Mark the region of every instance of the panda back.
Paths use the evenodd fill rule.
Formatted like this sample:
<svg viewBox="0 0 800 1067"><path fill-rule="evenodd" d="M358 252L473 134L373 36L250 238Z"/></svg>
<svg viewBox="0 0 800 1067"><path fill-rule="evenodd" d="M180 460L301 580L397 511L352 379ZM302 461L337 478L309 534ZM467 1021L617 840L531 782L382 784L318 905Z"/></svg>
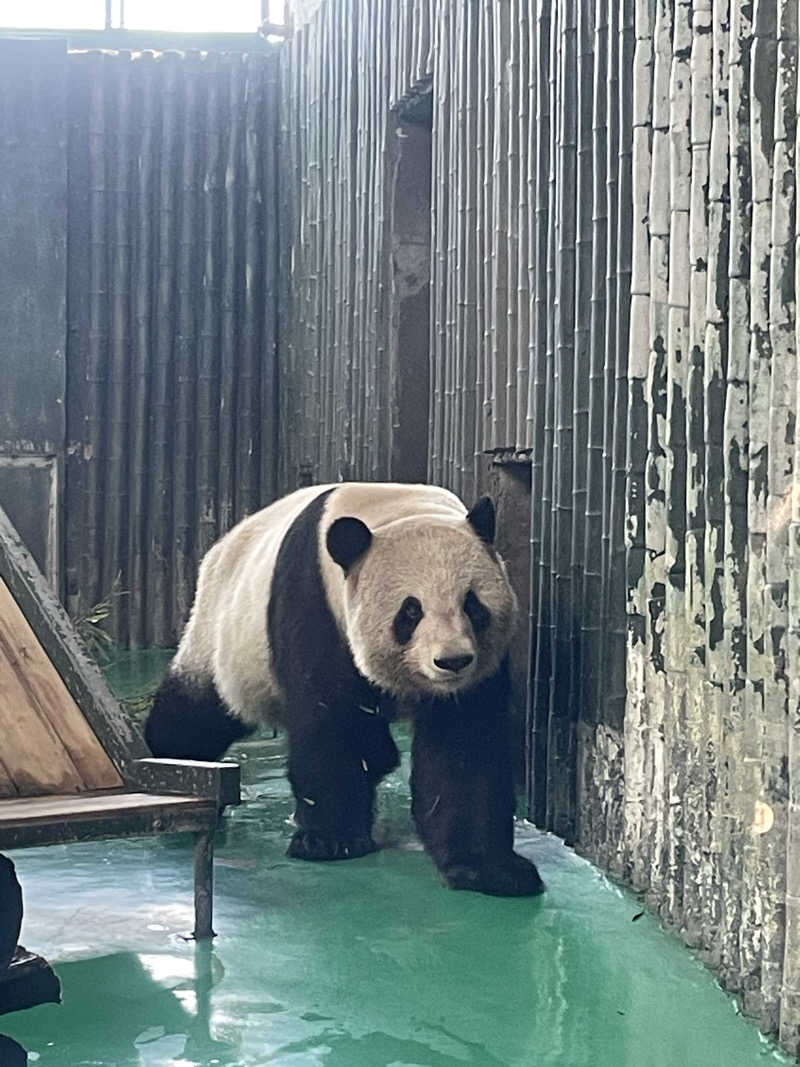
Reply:
<svg viewBox="0 0 800 1067"><path fill-rule="evenodd" d="M242 520L211 548L200 565L193 608L171 669L183 677L189 676L203 682L212 681L230 710L248 723L258 723L280 698L280 690L276 683L267 631L267 611L277 558L284 536L311 501L332 486L315 486L299 490Z"/></svg>

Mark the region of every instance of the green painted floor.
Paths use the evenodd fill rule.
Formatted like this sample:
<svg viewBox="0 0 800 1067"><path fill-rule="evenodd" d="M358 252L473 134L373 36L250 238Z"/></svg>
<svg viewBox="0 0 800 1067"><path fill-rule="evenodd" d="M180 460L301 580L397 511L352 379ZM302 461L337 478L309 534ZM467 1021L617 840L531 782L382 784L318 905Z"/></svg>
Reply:
<svg viewBox="0 0 800 1067"><path fill-rule="evenodd" d="M521 823L517 846L537 862L550 891L537 900L504 900L446 891L414 839L407 812L407 763L383 786L380 810L381 853L349 863L314 865L285 859L291 807L280 742L267 738L239 744L246 804L228 814L217 846L214 947L197 946L181 936L191 929L191 847L188 840L124 841L15 852L26 908L23 943L51 959L63 983L64 1003L1 1018L0 1029L25 1046L35 1067L184 1067L279 1064L294 1067L547 1067L744 1067L786 1060L741 1017L707 971L648 916L631 923L639 904L556 841Z"/></svg>

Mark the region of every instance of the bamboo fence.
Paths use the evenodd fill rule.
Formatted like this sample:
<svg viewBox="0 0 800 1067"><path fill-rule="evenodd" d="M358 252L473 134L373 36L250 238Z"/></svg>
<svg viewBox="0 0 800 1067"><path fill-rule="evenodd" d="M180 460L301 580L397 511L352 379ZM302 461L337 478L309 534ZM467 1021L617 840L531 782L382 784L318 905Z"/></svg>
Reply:
<svg viewBox="0 0 800 1067"><path fill-rule="evenodd" d="M666 921L714 967L764 1029L800 1049L800 562L800 495L796 490L797 345L794 282L800 239L796 214L797 12L782 0L622 0L540 0L384 0L380 5L330 0L293 41L284 79L284 139L293 214L287 237L296 270L289 295L293 325L282 341L284 479L385 476L386 241L386 112L432 93L430 478L470 498L482 486L488 460L531 465L531 657L528 731L530 813L640 890Z"/></svg>
<svg viewBox="0 0 800 1067"><path fill-rule="evenodd" d="M69 608L80 617L115 590L109 627L116 640L134 645L173 645L189 612L199 557L234 521L274 498L276 492L278 245L277 156L278 56L88 52L68 55L68 328L67 363L66 568Z"/></svg>

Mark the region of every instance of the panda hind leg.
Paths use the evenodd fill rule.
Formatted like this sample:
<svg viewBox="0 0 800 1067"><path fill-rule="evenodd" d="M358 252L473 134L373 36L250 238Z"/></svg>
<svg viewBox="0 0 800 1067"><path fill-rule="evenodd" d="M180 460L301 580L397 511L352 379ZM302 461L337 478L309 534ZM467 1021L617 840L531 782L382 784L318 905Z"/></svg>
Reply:
<svg viewBox="0 0 800 1067"><path fill-rule="evenodd" d="M289 730L289 778L296 800L295 820L297 827L286 854L294 858L317 861L351 859L373 852L377 847L372 837L375 791L379 781L399 764L399 755L386 723L376 717L368 718L362 710L339 715L329 714L309 725Z"/></svg>
<svg viewBox="0 0 800 1067"><path fill-rule="evenodd" d="M168 673L155 695L145 728L145 740L153 755L158 758L189 759L204 761L214 761L220 758L232 743L252 733L254 728L230 713L211 680L203 683L186 679L175 673Z"/></svg>

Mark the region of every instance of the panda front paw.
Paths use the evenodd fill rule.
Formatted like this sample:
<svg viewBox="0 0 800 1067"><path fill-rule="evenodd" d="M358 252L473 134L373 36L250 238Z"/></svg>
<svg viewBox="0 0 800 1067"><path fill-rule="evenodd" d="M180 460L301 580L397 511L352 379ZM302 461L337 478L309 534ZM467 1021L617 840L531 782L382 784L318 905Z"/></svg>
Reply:
<svg viewBox="0 0 800 1067"><path fill-rule="evenodd" d="M546 890L535 864L513 852L509 857L475 866L464 864L453 864L442 869L443 878L449 887L456 890L465 890L500 896L529 896L541 894Z"/></svg>
<svg viewBox="0 0 800 1067"><path fill-rule="evenodd" d="M289 857L313 861L343 860L357 858L377 850L377 847L370 835L348 838L333 838L311 830L298 829L293 836L286 853Z"/></svg>

